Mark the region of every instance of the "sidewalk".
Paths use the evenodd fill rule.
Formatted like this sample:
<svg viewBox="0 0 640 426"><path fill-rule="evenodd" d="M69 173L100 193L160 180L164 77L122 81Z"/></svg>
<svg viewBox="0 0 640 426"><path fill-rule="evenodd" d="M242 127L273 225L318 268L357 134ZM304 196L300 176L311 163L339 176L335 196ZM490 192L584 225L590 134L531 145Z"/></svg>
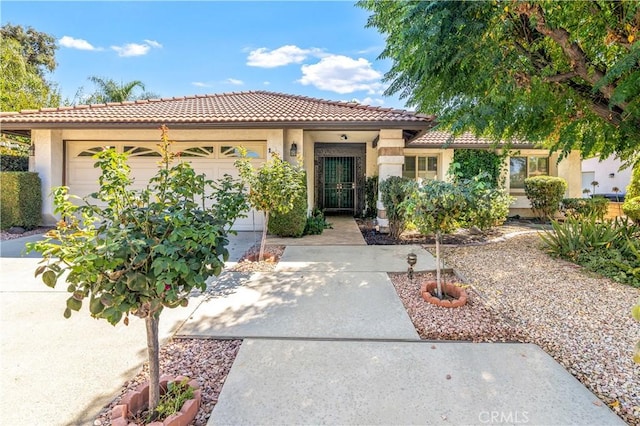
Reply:
<svg viewBox="0 0 640 426"><path fill-rule="evenodd" d="M243 343L209 420L208 425L389 424L530 424L623 425L622 420L552 358L534 344L431 342L420 340L386 273L392 271L406 271L406 255L410 250L418 254L417 270L432 270L435 264L430 254L417 246L383 246L333 245L335 240L318 238L310 246L288 244L275 273L238 274L226 277L224 289L216 290L199 306L178 332L179 336L205 338L244 338Z"/></svg>

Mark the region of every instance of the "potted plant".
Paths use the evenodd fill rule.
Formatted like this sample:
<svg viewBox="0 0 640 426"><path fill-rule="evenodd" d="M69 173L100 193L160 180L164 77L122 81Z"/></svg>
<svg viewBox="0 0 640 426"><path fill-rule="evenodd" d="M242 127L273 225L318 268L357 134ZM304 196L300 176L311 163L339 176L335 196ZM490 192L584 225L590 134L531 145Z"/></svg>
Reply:
<svg viewBox="0 0 640 426"><path fill-rule="evenodd" d="M424 298L432 303L436 300L429 300L430 292L435 290L434 298L444 301L446 293L460 301L459 306L466 302L466 294L460 292L461 288L453 285L443 288L441 273L442 265L440 251L440 246L442 242L442 235L454 231L458 226L458 222L462 217L468 204L466 195L460 186L445 181L429 180L411 191L407 200L403 202L406 210L407 218L413 222L418 230L423 234L435 234L436 270L436 282L431 285L425 283L422 290ZM442 306L451 306L451 302L447 303L441 303Z"/></svg>
<svg viewBox="0 0 640 426"><path fill-rule="evenodd" d="M114 325L122 321L128 326L130 314L142 318L146 324L149 370L148 409L154 413L160 398L159 350L158 323L163 309L187 305L192 289L206 290L207 277L220 274L227 258L228 234L235 219L248 209L242 193L243 185L227 176L219 181L210 181L203 175L197 175L188 162L182 162L172 165L174 158L166 126L161 126L160 152L162 156L158 172L150 181L146 189L139 191L129 189L132 181L126 155L107 149L96 155L96 164L101 170L99 191L81 200L69 194L66 187L55 188L53 192L55 211L62 218L44 240L29 244L27 250L40 252L43 258L36 272L50 288L65 280L69 294L64 315L67 319L87 303L92 317L104 319Z"/></svg>

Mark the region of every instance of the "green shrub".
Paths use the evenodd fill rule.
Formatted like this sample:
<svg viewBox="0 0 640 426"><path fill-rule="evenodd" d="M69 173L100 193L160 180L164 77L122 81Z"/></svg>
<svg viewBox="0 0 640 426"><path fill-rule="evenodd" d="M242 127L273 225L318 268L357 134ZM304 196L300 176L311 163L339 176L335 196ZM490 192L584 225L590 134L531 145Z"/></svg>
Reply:
<svg viewBox="0 0 640 426"><path fill-rule="evenodd" d="M294 201L292 209L285 213L280 213L275 211L271 214L268 225L268 229L269 233L282 237L291 237L298 238L304 235L305 228L307 221L307 207L306 174L301 172L300 178L304 187L303 191L300 196Z"/></svg>
<svg viewBox="0 0 640 426"><path fill-rule="evenodd" d="M550 219L558 210L561 202L567 189L567 184L565 180L559 177L545 176L536 176L525 179L524 185L525 193L531 204L533 212L542 220Z"/></svg>
<svg viewBox="0 0 640 426"><path fill-rule="evenodd" d="M16 155L2 154L0 157L0 172L7 172L11 171L18 172L24 172L28 171L29 163L29 157L26 155Z"/></svg>
<svg viewBox="0 0 640 426"><path fill-rule="evenodd" d="M640 195L631 199L625 199L625 202L622 207L624 213L628 217L634 221L640 223Z"/></svg>
<svg viewBox="0 0 640 426"><path fill-rule="evenodd" d="M319 208L314 208L311 215L307 219L305 228L304 235L320 235L326 229L331 229L331 224L326 221L323 213Z"/></svg>
<svg viewBox="0 0 640 426"><path fill-rule="evenodd" d="M449 173L454 176L454 180L462 180L471 179L479 175L484 173L484 178L495 187L502 186L501 177L502 171L505 166L504 158L504 154L499 154L490 150L466 149L455 149L451 166Z"/></svg>
<svg viewBox="0 0 640 426"><path fill-rule="evenodd" d="M608 210L609 200L603 197L594 197L592 198L564 198L562 201L562 209L567 217L586 218L592 216L602 221Z"/></svg>
<svg viewBox="0 0 640 426"><path fill-rule="evenodd" d="M640 222L640 161L634 168L631 181L626 190L625 201L622 206L623 212L630 218L636 222Z"/></svg>
<svg viewBox="0 0 640 426"><path fill-rule="evenodd" d="M402 203L407 199L415 186L414 180L402 177L392 176L380 182L380 191L383 203L385 207L387 218L389 222L389 229L391 238L398 239L405 229L406 223L406 211L405 207Z"/></svg>
<svg viewBox="0 0 640 426"><path fill-rule="evenodd" d="M41 182L37 173L25 172L0 172L0 222L2 230L15 226L19 226L28 230L38 226L41 222L42 199L41 188Z"/></svg>
<svg viewBox="0 0 640 426"><path fill-rule="evenodd" d="M597 272L616 281L640 288L640 225L631 223L628 219L621 219L598 221L594 215L583 219L570 217L563 223L552 221L552 231L541 234L547 252L554 257L559 257L579 264L592 271Z"/></svg>
<svg viewBox="0 0 640 426"><path fill-rule="evenodd" d="M489 174L482 172L475 177L460 182L459 185L466 195L468 204L461 220L468 227L475 226L482 230L486 230L494 226L500 225L506 220L510 206L514 199L504 190L497 187L490 183Z"/></svg>
<svg viewBox="0 0 640 426"><path fill-rule="evenodd" d="M366 206L364 214L364 218L373 218L377 217L377 206L376 204L378 196L378 176L372 176L366 178L365 190Z"/></svg>

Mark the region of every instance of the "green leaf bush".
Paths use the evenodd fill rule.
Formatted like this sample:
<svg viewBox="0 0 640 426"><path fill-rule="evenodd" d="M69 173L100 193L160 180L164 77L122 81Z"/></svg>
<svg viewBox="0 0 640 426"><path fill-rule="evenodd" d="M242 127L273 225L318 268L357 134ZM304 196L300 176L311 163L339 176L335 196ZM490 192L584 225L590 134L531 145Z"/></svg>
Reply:
<svg viewBox="0 0 640 426"><path fill-rule="evenodd" d="M377 210L378 188L378 176L371 176L366 178L365 189L366 206L364 214L365 218L377 218Z"/></svg>
<svg viewBox="0 0 640 426"><path fill-rule="evenodd" d="M387 217L389 224L389 231L392 238L398 239L402 233L406 228L406 217L405 213L406 206L403 202L415 191L416 185L414 181L408 178L392 176L380 182L379 186L383 204L385 208Z"/></svg>
<svg viewBox="0 0 640 426"><path fill-rule="evenodd" d="M14 171L15 172L27 172L29 165L29 160L28 155L14 155L2 153L0 156L0 172Z"/></svg>
<svg viewBox="0 0 640 426"><path fill-rule="evenodd" d="M625 214L635 222L640 222L640 162L634 168L631 181L626 190L625 201L622 206L622 209Z"/></svg>
<svg viewBox="0 0 640 426"><path fill-rule="evenodd" d="M36 227L41 223L42 219L41 213L42 209L42 204L41 181L37 173L27 172L0 172L0 223L2 229L6 229L16 226L22 227L28 230Z"/></svg>
<svg viewBox="0 0 640 426"><path fill-rule="evenodd" d="M304 236L305 228L307 221L307 213L308 209L306 183L306 173L301 173L300 178L303 189L300 196L294 201L292 209L285 213L273 212L270 218L268 226L268 233L282 237L292 237L296 238Z"/></svg>
<svg viewBox="0 0 640 426"><path fill-rule="evenodd" d="M541 234L545 249L550 255L577 263L592 271L597 272L616 281L640 288L640 225L632 223L629 219L617 218L613 220L599 220L594 216L588 216L584 218L568 217L564 222L552 221L552 230Z"/></svg>
<svg viewBox="0 0 640 426"><path fill-rule="evenodd" d="M454 149L452 168L451 166L449 173L453 175L455 180L469 180L482 174L483 179L495 187L502 186L501 177L503 169L507 166L504 160L506 153L499 154L491 150L467 149Z"/></svg>
<svg viewBox="0 0 640 426"><path fill-rule="evenodd" d="M466 196L467 202L467 207L463 213L461 221L467 227L475 226L484 232L494 226L498 226L505 222L509 211L509 207L516 198L510 196L505 190L495 186L491 182L491 176L485 172L480 172L479 174L470 179L461 180L458 184Z"/></svg>
<svg viewBox="0 0 640 426"><path fill-rule="evenodd" d="M559 177L547 176L536 176L525 179L524 185L525 193L531 204L533 212L537 215L540 220L548 220L552 218L555 213L559 210L561 202L567 189L567 184L565 180Z"/></svg>
<svg viewBox="0 0 640 426"><path fill-rule="evenodd" d="M325 229L330 229L332 228L331 224L327 222L323 212L319 208L314 208L311 214L307 219L304 232L304 235L318 235L322 234Z"/></svg>
<svg viewBox="0 0 640 426"><path fill-rule="evenodd" d="M561 202L561 209L567 217L583 218L594 217L600 220L603 220L608 210L609 200L603 197L595 197L591 198L564 198Z"/></svg>

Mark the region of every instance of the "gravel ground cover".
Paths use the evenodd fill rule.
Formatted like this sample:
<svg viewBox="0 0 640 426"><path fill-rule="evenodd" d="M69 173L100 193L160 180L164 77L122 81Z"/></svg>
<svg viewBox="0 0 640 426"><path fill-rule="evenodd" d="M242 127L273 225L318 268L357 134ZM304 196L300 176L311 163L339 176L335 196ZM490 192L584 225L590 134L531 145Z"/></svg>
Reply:
<svg viewBox="0 0 640 426"><path fill-rule="evenodd" d="M640 424L640 366L632 361L634 344L640 339L640 324L634 321L630 314L631 308L640 295L640 290L611 281L569 262L552 258L542 251L539 237L533 233L515 237L502 242L478 246L444 247L445 262L459 273L465 283L473 288L472 294L483 296L473 301L480 301L507 324L513 324L513 329L498 328L499 332L518 340L537 344L553 357L628 423L634 425ZM425 307L415 321L422 323L430 321L429 308ZM474 322L466 322L469 327L476 327ZM493 332L490 326L488 332L493 339ZM475 339L481 340L485 338L478 335Z"/></svg>
<svg viewBox="0 0 640 426"><path fill-rule="evenodd" d="M205 426L213 408L217 402L220 392L239 349L241 340L174 339L160 349L160 374L181 375L198 380L202 394L202 403L194 422L195 426ZM146 363L141 372L132 379L124 384L120 393L110 404L103 408L93 424L97 426L111 425L110 412L114 406L119 404L124 395L148 380L148 367Z"/></svg>

